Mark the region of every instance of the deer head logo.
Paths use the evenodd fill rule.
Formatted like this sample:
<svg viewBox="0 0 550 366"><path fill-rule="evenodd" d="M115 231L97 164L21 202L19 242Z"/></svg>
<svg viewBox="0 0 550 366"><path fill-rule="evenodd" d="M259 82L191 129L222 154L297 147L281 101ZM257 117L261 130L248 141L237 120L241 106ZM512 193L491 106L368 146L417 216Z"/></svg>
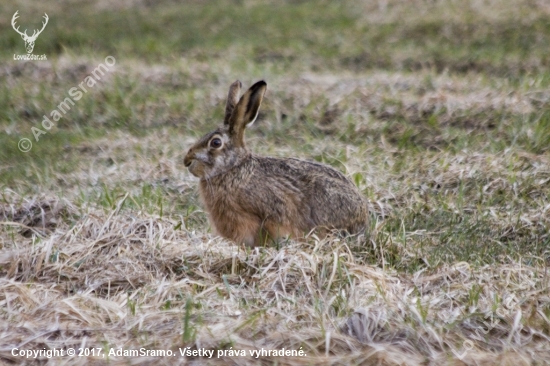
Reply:
<svg viewBox="0 0 550 366"><path fill-rule="evenodd" d="M42 24L42 29L38 31L34 29L32 36L27 36L27 30L24 32L19 31L19 26L16 27L16 20L19 16L18 15L18 11L16 11L12 18L11 24L14 30L21 35L25 43L25 47L28 54L32 53L36 40L38 36L44 29L48 22L48 17L45 12L44 19L45 19Z"/></svg>

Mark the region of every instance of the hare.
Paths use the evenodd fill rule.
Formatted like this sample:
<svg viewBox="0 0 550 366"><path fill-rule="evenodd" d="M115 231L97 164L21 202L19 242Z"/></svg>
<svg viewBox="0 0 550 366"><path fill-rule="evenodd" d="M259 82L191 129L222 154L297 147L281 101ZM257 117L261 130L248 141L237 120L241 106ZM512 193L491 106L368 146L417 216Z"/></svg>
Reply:
<svg viewBox="0 0 550 366"><path fill-rule="evenodd" d="M291 158L276 158L255 155L246 148L244 137L245 129L254 123L267 87L264 81L257 82L239 99L241 83L236 80L229 89L223 125L203 137L190 148L184 159L184 164L194 176L200 178L199 189L201 199L209 215L210 221L218 234L239 244L243 243L251 247L262 245L269 238L273 240L283 237L295 238L305 234L316 228L327 230L335 229L354 234L366 229L368 217L367 203L356 186L340 172L331 167L319 163Z"/></svg>

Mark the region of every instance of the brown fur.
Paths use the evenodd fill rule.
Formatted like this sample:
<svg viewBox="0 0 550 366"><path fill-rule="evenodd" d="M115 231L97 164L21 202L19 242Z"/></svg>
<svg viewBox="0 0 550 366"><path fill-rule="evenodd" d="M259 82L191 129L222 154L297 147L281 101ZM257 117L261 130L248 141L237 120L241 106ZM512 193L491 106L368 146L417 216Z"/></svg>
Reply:
<svg viewBox="0 0 550 366"><path fill-rule="evenodd" d="M342 174L333 168L322 164L290 158L285 159L257 156L248 151L244 142L244 131L256 118L266 87L265 82L261 81L255 84L237 101L241 84L237 81L230 86L224 125L200 139L189 151L184 160L191 173L201 179L199 189L202 200L209 214L211 222L220 235L236 242L252 246L263 244L268 238L275 239L286 236L297 237L305 234L315 228L336 229L355 234L366 229L368 214L366 202L355 185ZM211 142L219 138L223 145L217 149Z"/></svg>

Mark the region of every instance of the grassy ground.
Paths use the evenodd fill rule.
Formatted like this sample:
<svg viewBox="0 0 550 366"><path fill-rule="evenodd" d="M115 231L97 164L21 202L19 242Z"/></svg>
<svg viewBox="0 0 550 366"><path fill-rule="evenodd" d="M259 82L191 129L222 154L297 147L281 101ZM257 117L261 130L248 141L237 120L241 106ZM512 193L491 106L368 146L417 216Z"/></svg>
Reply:
<svg viewBox="0 0 550 366"><path fill-rule="evenodd" d="M270 4L254 1L213 2L125 1L113 5L106 1L8 1L0 3L0 214L0 359L6 364L20 364L24 358L11 354L14 347L25 350L81 348L103 353L99 356L28 359L26 364L199 364L541 364L550 362L550 294L547 268L550 261L550 48L550 5L538 0L448 1L278 2ZM228 85L237 78L246 86L262 78L269 83L259 121L248 132L248 145L258 153L318 160L336 167L350 176L371 201L372 223L367 235L348 239L310 237L273 247L247 250L212 235L197 196L197 181L183 168L183 157L192 142L220 122ZM40 124L108 55L117 61L49 131ZM10 18L19 9L21 29L38 27L45 11L51 20L36 42L34 54L47 54L48 61L15 62L12 54L25 54L23 40L11 29ZM112 349L174 350L174 357L102 357ZM301 350L308 356L234 356L228 351ZM215 350L212 358L179 356L184 348ZM24 154L17 146L22 137L32 141L32 149ZM35 140L32 127L47 132Z"/></svg>

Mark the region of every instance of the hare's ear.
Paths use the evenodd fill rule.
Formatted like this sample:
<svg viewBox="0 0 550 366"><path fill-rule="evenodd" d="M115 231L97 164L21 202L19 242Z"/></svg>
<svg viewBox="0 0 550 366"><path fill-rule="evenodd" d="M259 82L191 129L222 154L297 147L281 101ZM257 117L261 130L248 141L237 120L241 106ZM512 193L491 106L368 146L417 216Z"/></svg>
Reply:
<svg viewBox="0 0 550 366"><path fill-rule="evenodd" d="M262 80L252 85L246 93L241 97L229 119L229 132L231 136L235 138L236 143L244 145L244 129L252 124L258 116L259 109L264 95L268 85Z"/></svg>
<svg viewBox="0 0 550 366"><path fill-rule="evenodd" d="M234 109L237 104L239 100L239 94L242 86L241 81L237 80L230 85L229 91L225 110L224 123L225 125L229 124L229 121Z"/></svg>

